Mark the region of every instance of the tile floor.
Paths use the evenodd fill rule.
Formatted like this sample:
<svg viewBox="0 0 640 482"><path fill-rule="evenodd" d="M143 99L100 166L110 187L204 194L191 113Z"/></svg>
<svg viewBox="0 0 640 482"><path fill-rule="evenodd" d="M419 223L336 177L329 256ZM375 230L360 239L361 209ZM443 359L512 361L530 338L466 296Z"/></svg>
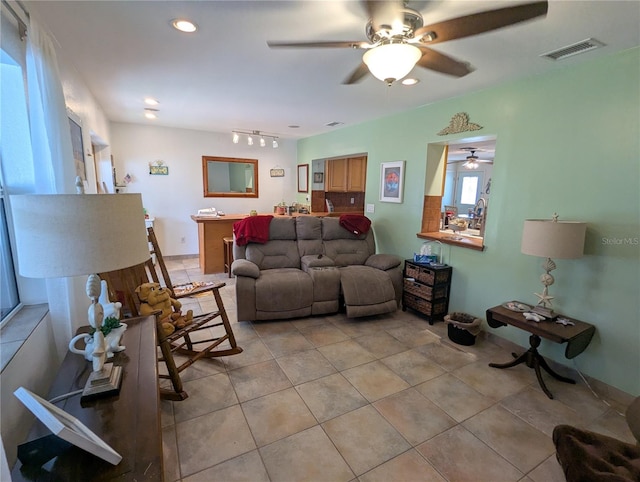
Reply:
<svg viewBox="0 0 640 482"><path fill-rule="evenodd" d="M189 281L217 280L228 283L221 291L239 345L245 350L237 356L199 361L181 374L189 398L180 402L162 401L163 437L166 481L303 481L507 481L548 482L565 480L555 456L551 435L554 426L565 422L630 441L634 440L623 419L624 403L611 401L611 408L598 399L582 381L576 386L558 382L543 374L556 399L550 401L540 389L533 370L523 365L503 370L488 367L489 361L508 361L513 347L493 336L480 336L474 346L464 348L449 341L444 323L429 324L411 311L351 321L342 314L276 322L237 322L233 280L223 275L201 276L196 258L167 261L174 284ZM182 309L213 310L213 297L186 302Z"/></svg>

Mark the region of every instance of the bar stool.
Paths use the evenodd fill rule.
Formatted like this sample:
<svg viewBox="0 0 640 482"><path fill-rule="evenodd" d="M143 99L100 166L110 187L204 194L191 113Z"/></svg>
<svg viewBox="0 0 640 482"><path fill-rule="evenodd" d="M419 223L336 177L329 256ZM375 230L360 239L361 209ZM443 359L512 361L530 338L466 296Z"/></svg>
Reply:
<svg viewBox="0 0 640 482"><path fill-rule="evenodd" d="M223 245L224 267L224 272L228 273L228 277L231 278L231 265L233 261L233 237L223 237Z"/></svg>

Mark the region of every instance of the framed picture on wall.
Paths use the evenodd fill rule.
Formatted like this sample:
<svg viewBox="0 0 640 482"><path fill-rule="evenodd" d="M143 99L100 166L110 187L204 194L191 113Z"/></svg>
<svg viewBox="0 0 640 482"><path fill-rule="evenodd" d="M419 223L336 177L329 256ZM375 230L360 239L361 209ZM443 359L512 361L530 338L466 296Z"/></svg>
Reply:
<svg viewBox="0 0 640 482"><path fill-rule="evenodd" d="M308 180L309 164L298 165L298 193L308 193Z"/></svg>
<svg viewBox="0 0 640 482"><path fill-rule="evenodd" d="M316 183L323 183L324 172L315 172L313 175L313 182Z"/></svg>
<svg viewBox="0 0 640 482"><path fill-rule="evenodd" d="M405 161L394 161L392 162L381 163L381 176L380 197L380 201L384 202L403 203L403 193L404 175Z"/></svg>
<svg viewBox="0 0 640 482"><path fill-rule="evenodd" d="M83 181L86 181L86 169L83 150L83 146L82 131L79 118L77 122L70 114L68 118L69 119L73 156L74 159L76 176L80 176Z"/></svg>

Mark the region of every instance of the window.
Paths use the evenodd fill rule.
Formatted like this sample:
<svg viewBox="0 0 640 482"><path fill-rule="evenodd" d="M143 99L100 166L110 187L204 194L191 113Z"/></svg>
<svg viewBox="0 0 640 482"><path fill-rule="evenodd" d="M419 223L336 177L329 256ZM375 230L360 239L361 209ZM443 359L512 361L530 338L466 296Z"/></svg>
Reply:
<svg viewBox="0 0 640 482"><path fill-rule="evenodd" d="M12 255L9 240L8 228L6 214L6 205L2 186L0 183L0 316L0 320L4 320L19 304L19 299L14 267Z"/></svg>
<svg viewBox="0 0 640 482"><path fill-rule="evenodd" d="M483 177L483 172L474 171L474 172L459 173L457 183L458 187L455 199L455 205L458 209L458 214L467 214L468 212L473 211L480 196Z"/></svg>
<svg viewBox="0 0 640 482"><path fill-rule="evenodd" d="M0 49L0 75L2 79L0 86L0 117L5 121L0 124L0 287L0 322L5 321L20 304L20 298L10 240L10 223L8 199L8 193L26 192L32 189L33 181L33 169L31 145L22 66L4 51Z"/></svg>

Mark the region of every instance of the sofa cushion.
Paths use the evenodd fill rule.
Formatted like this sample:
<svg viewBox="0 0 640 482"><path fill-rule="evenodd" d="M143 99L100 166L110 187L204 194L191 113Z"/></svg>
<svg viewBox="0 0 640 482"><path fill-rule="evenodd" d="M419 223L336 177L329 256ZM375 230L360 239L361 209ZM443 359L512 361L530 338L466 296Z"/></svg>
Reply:
<svg viewBox="0 0 640 482"><path fill-rule="evenodd" d="M338 239L334 240L325 241L325 254L334 261L336 266L363 265L372 253L370 252L368 243L364 240L351 239L353 240Z"/></svg>
<svg viewBox="0 0 640 482"><path fill-rule="evenodd" d="M260 270L266 270L280 268L300 268L300 259L296 242L292 240L272 240L265 244L258 244L250 243L246 249L246 259L256 264Z"/></svg>
<svg viewBox="0 0 640 482"><path fill-rule="evenodd" d="M298 269L286 268L272 269L262 271L260 276L256 281L255 289L256 297L256 310L268 312L282 312L296 310L302 308L311 307L313 300L313 287L311 277L306 273Z"/></svg>
<svg viewBox="0 0 640 482"><path fill-rule="evenodd" d="M394 255L384 254L374 254L368 258L365 264L372 267L382 270L387 270L399 266L402 262L400 258Z"/></svg>
<svg viewBox="0 0 640 482"><path fill-rule="evenodd" d="M303 216L296 218L296 231L298 242L298 248L300 256L324 254L324 247L322 243L322 226L320 218L312 216Z"/></svg>
<svg viewBox="0 0 640 482"><path fill-rule="evenodd" d="M373 305L395 300L395 292L389 274L378 269L366 266L349 266L340 268L341 276L341 284L345 302L346 305L362 306L363 305Z"/></svg>
<svg viewBox="0 0 640 482"><path fill-rule="evenodd" d="M269 240L296 240L296 235L295 218L285 217L274 217L269 226Z"/></svg>
<svg viewBox="0 0 640 482"><path fill-rule="evenodd" d="M302 216L296 218L296 232L298 240L322 240L322 224L320 218L313 216Z"/></svg>
<svg viewBox="0 0 640 482"><path fill-rule="evenodd" d="M367 234L356 235L343 227L339 224L339 218L330 217L326 217L321 219L322 225L322 239L326 241L339 239L360 240L366 239Z"/></svg>

